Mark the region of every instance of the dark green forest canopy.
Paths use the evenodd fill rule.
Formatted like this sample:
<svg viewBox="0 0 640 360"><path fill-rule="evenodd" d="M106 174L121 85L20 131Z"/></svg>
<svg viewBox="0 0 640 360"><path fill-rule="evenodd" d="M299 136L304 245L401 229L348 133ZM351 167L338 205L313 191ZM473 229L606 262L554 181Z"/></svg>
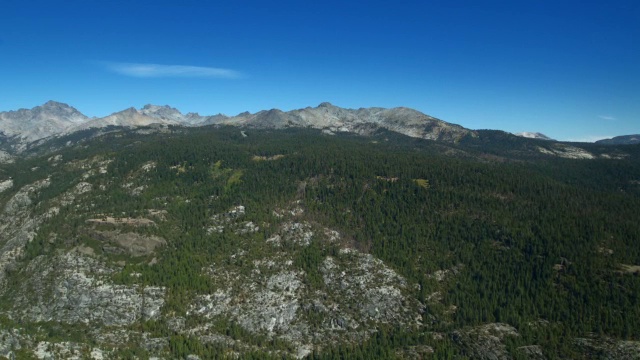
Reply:
<svg viewBox="0 0 640 360"><path fill-rule="evenodd" d="M640 146L618 146L614 150L628 155L620 159L567 160L535 152L539 140L519 139L500 133L482 132L479 138L448 144L412 139L382 131L371 137L347 135L328 136L314 130L246 131L246 137L236 128L209 128L197 129L172 128L169 132L148 134L109 128L103 135L90 131L62 138L30 150L30 158L1 166L0 174L12 174L16 189L49 175L52 185L37 194L42 203L77 185L83 170L54 165L48 158L60 154L66 163L94 157L109 158L108 171L95 177L94 186L104 186L105 192L84 201L95 203L94 213L139 216L167 201L168 223L147 231L165 236L170 241L157 265L128 265L114 280L124 283L132 281L131 272L141 273L141 281L170 288L171 298L164 307L182 312L189 296L208 291L215 285L200 273L204 265L220 258L231 248L235 234L210 235L204 229L208 218L239 204L247 206L255 223L268 223L275 209L300 199L306 208L305 216L344 233L343 246L351 246L380 258L409 281L417 285L414 296L426 304L425 319L429 331L447 333L460 328L495 322L511 323L522 335L508 344L509 349L533 343L541 345L549 357L578 356L570 339L593 333L621 339L640 339L640 276L624 271L623 265L640 265ZM423 330L381 329L366 343L332 348L314 354L313 358L340 357L348 358L395 357L394 348L427 344L443 357L467 352L453 341L435 342ZM93 215L67 208L45 225L27 249L28 259L56 250L46 239L48 233L67 234L80 243L84 238L77 228ZM171 336L171 352L178 357L189 353L214 354L221 349L203 346L194 339L172 334L161 324L146 324L160 334ZM322 286L322 278L317 273L318 260L336 249L311 246L297 255L296 262L306 271L309 286ZM146 175L150 180L142 195L133 197L114 183L127 178L151 161L156 166ZM429 275L444 269L458 269L455 278L439 282ZM232 324L219 325L242 340L253 337ZM602 145L584 145L597 155L613 149ZM435 290L443 295L439 305L424 301ZM268 348L286 349L286 345L255 339ZM543 320L553 325L535 329L527 324ZM256 237L268 238L273 230L266 226ZM433 321L428 314L446 314ZM7 192L0 200L0 206L10 196ZM44 152L52 147L59 149L52 154Z"/></svg>

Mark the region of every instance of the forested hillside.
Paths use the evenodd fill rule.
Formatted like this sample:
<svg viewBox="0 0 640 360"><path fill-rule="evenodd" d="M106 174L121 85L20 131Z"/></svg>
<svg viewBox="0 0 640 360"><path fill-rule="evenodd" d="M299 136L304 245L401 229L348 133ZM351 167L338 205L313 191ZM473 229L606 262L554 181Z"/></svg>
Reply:
<svg viewBox="0 0 640 360"><path fill-rule="evenodd" d="M106 358L184 358L190 354L204 358L284 358L288 357L369 359L374 358L635 358L640 350L640 146L581 145L597 158L567 159L534 150L548 145L545 141L485 132L449 145L380 131L375 136L325 135L315 130L245 130L211 127L192 129L160 127L134 131L114 128L81 132L45 143L12 163L0 164L0 184L7 184L0 194L1 219L0 355L38 358L41 353L94 355L98 351ZM101 299L93 298L91 292L106 291Z"/></svg>

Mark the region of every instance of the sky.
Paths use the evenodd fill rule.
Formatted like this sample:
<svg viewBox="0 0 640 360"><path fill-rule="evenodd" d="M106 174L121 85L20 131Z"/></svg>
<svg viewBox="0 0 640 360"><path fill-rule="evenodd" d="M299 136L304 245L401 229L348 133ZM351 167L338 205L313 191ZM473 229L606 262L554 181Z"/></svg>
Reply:
<svg viewBox="0 0 640 360"><path fill-rule="evenodd" d="M274 108L290 110L328 102L345 108L405 106L471 129L497 129L512 132L541 132L557 140L590 141L620 135L640 133L640 0L578 1L571 0L505 1L490 0L408 1L249 1L75 0L53 1L31 0L0 0L0 111L30 108L51 100L67 103L89 116L102 116L131 107L139 108L146 104L167 105L204 115L235 114Z"/></svg>

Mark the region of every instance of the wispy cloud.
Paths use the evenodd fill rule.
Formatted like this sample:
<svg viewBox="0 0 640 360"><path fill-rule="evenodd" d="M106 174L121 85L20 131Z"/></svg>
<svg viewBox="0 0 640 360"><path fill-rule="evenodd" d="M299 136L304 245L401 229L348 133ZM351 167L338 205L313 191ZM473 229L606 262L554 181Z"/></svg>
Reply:
<svg viewBox="0 0 640 360"><path fill-rule="evenodd" d="M141 78L218 78L235 79L244 76L239 72L234 70L221 68L180 65L166 65L147 63L127 63L105 62L104 65L108 70L122 75Z"/></svg>
<svg viewBox="0 0 640 360"><path fill-rule="evenodd" d="M599 115L598 117L601 119L609 121L617 120L616 119L614 116L607 115Z"/></svg>

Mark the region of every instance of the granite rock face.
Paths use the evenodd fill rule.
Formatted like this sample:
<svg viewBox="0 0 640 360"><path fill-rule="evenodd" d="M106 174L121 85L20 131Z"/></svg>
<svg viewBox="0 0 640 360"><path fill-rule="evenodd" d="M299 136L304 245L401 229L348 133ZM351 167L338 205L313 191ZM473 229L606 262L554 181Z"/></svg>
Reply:
<svg viewBox="0 0 640 360"><path fill-rule="evenodd" d="M164 302L164 289L160 287L115 285L109 281L109 276L118 269L77 251L72 251L52 258L42 256L33 260L25 270L32 276L20 286L14 301L14 314L25 321L36 322L44 322L53 321L71 324L78 323L109 326L117 326L128 325L138 321L158 318Z"/></svg>
<svg viewBox="0 0 640 360"><path fill-rule="evenodd" d="M251 261L246 270L214 263L205 271L216 282L218 289L210 294L196 296L187 316L195 316L215 322L220 319L230 319L249 332L258 335L281 339L294 345L301 354L306 354L315 347L327 343L338 343L350 338L354 341L369 338L371 324L387 324L409 328L422 328L423 305L410 297L410 286L407 281L375 257L350 248L343 248L334 256L325 256L319 265L319 270L314 282L310 280L309 274L299 267L289 253L281 248L289 246L301 249L311 246L325 246L333 243L340 234L335 231L320 229L309 223L299 223L283 217L277 234L266 240L272 252L269 256ZM205 341L215 335L208 330L211 326L204 326L184 331L200 336ZM232 263L244 261L250 250L239 249L230 259Z"/></svg>
<svg viewBox="0 0 640 360"><path fill-rule="evenodd" d="M504 360L511 359L510 355L507 351L503 341L504 337L516 337L520 336L516 329L508 324L500 323L490 323L480 326L458 330L453 333L453 339L458 343L462 345L473 358L491 360Z"/></svg>
<svg viewBox="0 0 640 360"><path fill-rule="evenodd" d="M10 272L17 260L23 253L25 245L35 237L38 228L41 222L45 220L47 216L57 211L52 208L50 212L43 215L35 216L29 208L33 203L32 199L36 195L37 191L50 185L50 179L43 179L22 187L6 201L0 212L0 246L0 295L5 291L5 278L8 270Z"/></svg>

